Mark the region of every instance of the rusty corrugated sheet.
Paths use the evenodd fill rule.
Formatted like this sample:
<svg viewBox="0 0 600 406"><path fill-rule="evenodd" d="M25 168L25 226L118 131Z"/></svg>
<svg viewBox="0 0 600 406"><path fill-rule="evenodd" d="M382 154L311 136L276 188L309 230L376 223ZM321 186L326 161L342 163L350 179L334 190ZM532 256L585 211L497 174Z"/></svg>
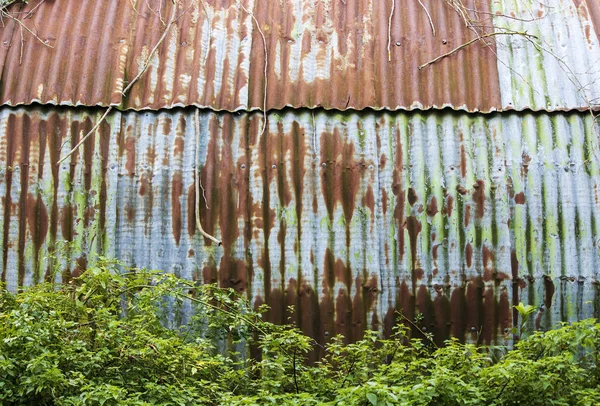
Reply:
<svg viewBox="0 0 600 406"><path fill-rule="evenodd" d="M540 327L599 314L600 224L600 191L599 142L588 113L540 115L517 113L478 115L449 112L405 113L364 112L354 114L290 109L270 115L266 133L260 136L261 114L200 112L200 144L195 144L194 108L159 112L113 112L99 130L72 158L57 167L58 158L89 130L102 110L31 107L0 109L0 169L2 278L11 289L41 281L57 266L64 277L75 274L99 253L124 260L126 264L171 271L186 278L229 286L247 294L255 302L271 305L270 320L285 322L287 305L296 304L298 324L321 342L337 332L356 340L368 326L389 331L395 309L402 308L409 317L423 312L422 326L441 340L451 335L471 340L504 341L513 319L512 304L522 301L546 308L535 318ZM223 247L213 246L194 230L194 169L197 148L203 189L200 210L205 229L223 239ZM61 240L72 241L72 245L51 255Z"/></svg>
<svg viewBox="0 0 600 406"><path fill-rule="evenodd" d="M136 75L165 28L161 21L168 22L171 2L163 0L122 0L50 1L31 0L24 10L36 9L22 21L54 49L46 47L26 32L21 43L21 27L9 20L2 30L0 102L6 105L41 103L73 106L118 105L125 109L156 109L190 105L228 111L262 109L265 88L264 67L267 59L267 109L279 109L285 106L333 109L421 109L450 107L454 109L489 112L501 108L498 75L494 47L477 44L422 71L416 69L419 65L473 38L475 34L466 27L458 14L442 0L423 0L436 29L434 37L425 9L415 0L396 0L390 28L390 62L388 58L388 21L393 6L390 0L364 1L300 0L286 1L184 0L178 11L181 16L153 59L149 69L125 99L119 93ZM485 25L489 25L489 3L470 0L465 5L481 10ZM265 36L268 57L265 58L263 39L250 14L241 8L240 3L253 12Z"/></svg>
<svg viewBox="0 0 600 406"><path fill-rule="evenodd" d="M280 109L286 106L347 110L377 109L406 110L450 107L457 110L490 112L496 110L582 110L596 108L600 99L600 6L596 0L523 0L464 1L475 28L468 30L458 13L443 0L423 0L437 33L434 37L425 9L415 0L396 0L391 20L392 0L363 1L295 0L283 3L271 1L185 0L180 4L179 19L152 60L149 69L126 99L119 92L137 75L154 45L158 42L170 14L168 0L42 2L34 0L24 7L23 23L54 48L47 48L13 21L7 20L2 29L0 102L7 105L38 103L74 106L116 105L123 109L157 109L191 105L229 111L262 109L265 90L264 67L267 60L267 109ZM509 31L532 34L537 39L516 35L498 35L486 39L490 47L479 41L420 71L418 66L480 35ZM391 47L388 61L388 21ZM260 31L249 13L255 14ZM264 49L262 33L265 37L267 56Z"/></svg>

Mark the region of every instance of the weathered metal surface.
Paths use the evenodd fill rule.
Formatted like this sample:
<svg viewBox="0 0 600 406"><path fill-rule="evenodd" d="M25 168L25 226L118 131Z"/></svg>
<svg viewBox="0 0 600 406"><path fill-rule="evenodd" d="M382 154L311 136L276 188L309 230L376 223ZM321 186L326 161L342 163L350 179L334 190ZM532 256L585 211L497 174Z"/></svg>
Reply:
<svg viewBox="0 0 600 406"><path fill-rule="evenodd" d="M151 62L149 68L125 99L120 91L138 74L169 21L171 1L161 0L55 2L31 0L20 15L22 22L40 37L39 41L15 22L7 19L1 29L0 66L0 101L4 106L35 103L75 106L115 105L123 109L157 109L191 105L229 111L262 109L266 87L268 109L280 109L286 106L343 110L367 108L397 110L440 108L487 112L497 110L583 110L591 106L596 108L600 97L600 4L595 0L470 0L463 2L476 28L468 29L459 14L444 1L423 0L437 33L434 37L425 9L415 0L395 0L395 10L390 21L392 1L295 0L286 2L217 0L183 0L177 13L179 18ZM418 66L475 38L475 31L484 34L509 31L535 35L538 39L517 35L498 35L486 39L490 47L479 41L420 71ZM389 29L390 52L388 57L388 23Z"/></svg>
<svg viewBox="0 0 600 406"><path fill-rule="evenodd" d="M0 109L0 244L2 248L2 278L12 290L48 278L54 266L63 271L62 277L76 274L99 253L123 260L126 264L166 270L193 280L213 282L245 292L255 302L271 305L270 320L284 322L288 305L294 304L299 325L320 341L338 332L356 340L368 326L389 331L396 309L402 308L409 317L423 312L422 326L441 340L450 334L467 340L505 341L514 316L510 306L521 301L546 307L535 322L547 327L558 321L599 315L600 225L600 191L599 142L588 113L541 115L517 113L481 115L447 112L410 113L366 112L356 114L292 109L270 114L266 133L261 135L262 116L258 113L200 113L200 145L195 145L194 109L181 109L159 112L115 112L71 159L57 167L58 158L90 129L102 110L31 107ZM197 147L204 191L200 208L203 226L224 241L221 248L200 237L194 228L194 172ZM51 255L61 240L72 241L72 245Z"/></svg>
<svg viewBox="0 0 600 406"><path fill-rule="evenodd" d="M526 109L551 111L558 110L600 108L600 3L596 0L551 0L547 1L527 0L492 0L492 9L495 14L494 22L498 31L508 30L536 35L537 39L528 38L521 35L497 36L497 44L498 66L503 108L522 110Z"/></svg>
<svg viewBox="0 0 600 406"><path fill-rule="evenodd" d="M169 19L171 2L164 0L98 0L57 2L32 0L24 9L23 23L55 49L46 46L8 19L0 30L4 41L0 51L2 75L0 102L5 105L38 103L74 106L118 105L126 109L156 109L190 105L228 111L262 109L265 86L264 67L267 60L267 109L279 109L285 106L333 109L421 109L450 107L454 109L486 112L501 109L498 75L494 48L478 43L420 72L418 66L473 38L475 33L466 28L460 16L442 0L423 0L437 32L434 37L425 9L415 0L396 0L390 28L390 62L388 58L388 22L393 3L388 0L365 1L311 0L276 1L188 0L181 2L176 25L168 34L146 72L126 99L119 92L141 69L150 52L161 36ZM482 12L484 22L489 25L490 4L479 0L468 0L465 4ZM266 39L267 56L261 34L250 14L240 7L241 3L254 15ZM31 16L25 11L35 9Z"/></svg>

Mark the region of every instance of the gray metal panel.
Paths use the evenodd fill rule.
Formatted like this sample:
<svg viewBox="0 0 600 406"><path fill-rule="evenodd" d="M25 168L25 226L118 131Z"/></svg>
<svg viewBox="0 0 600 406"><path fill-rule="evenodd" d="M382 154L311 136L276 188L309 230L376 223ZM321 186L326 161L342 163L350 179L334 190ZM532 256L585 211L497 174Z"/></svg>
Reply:
<svg viewBox="0 0 600 406"><path fill-rule="evenodd" d="M496 37L496 47L503 109L523 110L528 109L549 111L593 108L597 110L600 103L600 3L595 0L551 0L542 2L534 0L493 0L492 6L496 31L525 32L537 36L537 40L518 35L500 35Z"/></svg>
<svg viewBox="0 0 600 406"><path fill-rule="evenodd" d="M258 114L200 112L200 144L195 143L194 109L153 112L115 112L71 159L57 167L56 162L97 120L102 111L31 107L0 110L0 167L2 278L11 289L49 277L53 265L63 271L62 277L77 274L100 253L116 257L131 265L166 270L190 279L227 285L247 294L255 302L271 305L270 320L284 322L288 305L296 304L299 326L320 340L337 332L356 340L368 326L389 331L396 309L402 308L408 316L424 313L423 325L441 341L450 334L475 341L480 328L482 341L509 340L505 332L514 319L511 305L522 301L546 307L541 326L549 326L558 321L599 315L598 274L600 267L600 188L599 146L589 113L475 115L451 112L407 113L342 113L289 110L270 114L266 133L261 135L262 116ZM200 208L204 228L223 240L222 248L212 245L195 231L194 171L197 147L204 193ZM73 241L73 246L59 252L56 259L47 258L61 240Z"/></svg>

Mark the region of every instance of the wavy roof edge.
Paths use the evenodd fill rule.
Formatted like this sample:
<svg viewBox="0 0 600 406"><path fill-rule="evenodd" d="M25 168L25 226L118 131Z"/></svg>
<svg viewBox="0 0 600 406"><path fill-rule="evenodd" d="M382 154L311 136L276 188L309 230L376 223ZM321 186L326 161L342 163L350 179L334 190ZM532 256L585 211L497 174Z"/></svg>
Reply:
<svg viewBox="0 0 600 406"><path fill-rule="evenodd" d="M514 108L482 110L476 109L470 110L464 107L457 107L447 104L442 106L418 107L406 107L398 106L394 108L385 107L377 108L371 106L359 109L351 107L342 110L334 108L328 108L321 106L296 106L290 104L267 110L267 114L275 113L290 110L301 110L335 112L341 113L374 112L390 113L401 112L415 113L422 112L446 112L451 111L457 113L492 115L506 113L545 113L549 114L572 113L595 113L600 112L600 106L573 108L546 109L526 107L518 109ZM263 110L259 108L247 109L243 108L235 109L217 109L211 106L196 104L184 104L180 103L158 108L145 107L139 108L122 108L120 104L105 105L101 104L91 105L82 104L56 103L48 102L44 103L36 100L26 103L11 104L7 103L0 105L0 109L4 108L41 107L104 109L111 107L115 110L123 112L154 112L169 111L181 109L195 108L204 111L211 111L217 113L230 113L263 114Z"/></svg>

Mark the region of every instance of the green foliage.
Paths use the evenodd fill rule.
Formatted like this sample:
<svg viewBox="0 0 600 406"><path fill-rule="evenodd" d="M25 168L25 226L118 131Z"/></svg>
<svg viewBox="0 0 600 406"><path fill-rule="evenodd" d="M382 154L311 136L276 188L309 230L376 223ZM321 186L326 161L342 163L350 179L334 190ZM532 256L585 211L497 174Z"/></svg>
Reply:
<svg viewBox="0 0 600 406"><path fill-rule="evenodd" d="M3 9L14 3L26 3L29 1L27 0L0 0L0 10L5 10Z"/></svg>
<svg viewBox="0 0 600 406"><path fill-rule="evenodd" d="M348 345L341 336L333 337L323 349L323 359L312 365L305 360L318 345L293 325L274 325L263 320L264 307L256 310L232 291L209 285L201 286L161 272L131 269L121 273L119 264L102 258L94 267L62 287L44 283L13 295L0 286L0 404L5 405L305 405L356 405L379 406L404 405L600 405L600 359L600 325L593 320L564 325L553 331L533 333L519 341L511 351L480 347L451 340L439 349L430 337L423 339L410 338L406 325L412 322L401 315L390 339L382 339L377 332L368 331L361 340ZM172 323L186 307L194 315L178 328ZM521 304L519 312L524 320L535 311Z"/></svg>

